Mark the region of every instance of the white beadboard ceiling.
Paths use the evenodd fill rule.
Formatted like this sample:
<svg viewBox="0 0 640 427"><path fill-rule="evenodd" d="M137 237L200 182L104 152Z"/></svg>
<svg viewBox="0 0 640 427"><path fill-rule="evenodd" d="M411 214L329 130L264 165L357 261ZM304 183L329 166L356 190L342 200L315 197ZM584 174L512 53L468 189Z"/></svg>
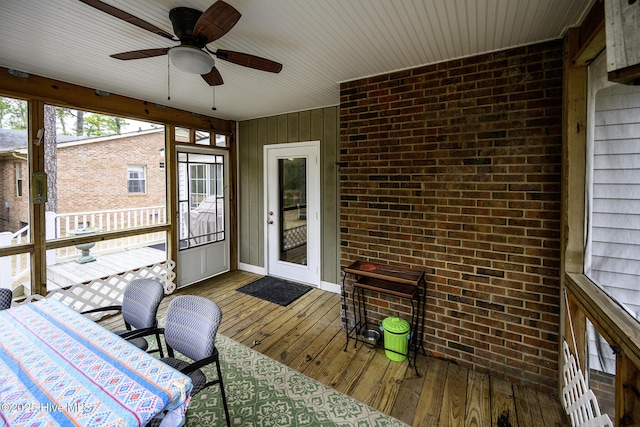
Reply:
<svg viewBox="0 0 640 427"><path fill-rule="evenodd" d="M212 113L213 91L200 77L171 68L170 79L171 100L167 100L168 84L168 61L166 56L138 60L122 61L110 58L110 54L139 49L170 47L178 44L105 14L76 0L0 0L0 66L6 67L156 103L226 119L241 120L339 104L339 83L363 77L562 37L567 29L580 23L595 0L226 0L243 15L235 27L221 38L209 44L210 49L227 49L261 56L282 63L284 69L278 74L263 72L216 60L216 65L226 83L215 90L216 111ZM185 6L205 11L213 0L103 0L173 34L168 15L172 7Z"/></svg>

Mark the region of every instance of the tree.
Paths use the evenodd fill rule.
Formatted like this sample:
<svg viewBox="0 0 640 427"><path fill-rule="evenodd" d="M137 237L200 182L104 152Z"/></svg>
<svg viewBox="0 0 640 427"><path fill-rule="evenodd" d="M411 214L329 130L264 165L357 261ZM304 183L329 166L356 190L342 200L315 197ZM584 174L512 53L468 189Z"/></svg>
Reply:
<svg viewBox="0 0 640 427"><path fill-rule="evenodd" d="M57 212L57 149L56 126L56 108L47 104L44 108L44 118L45 130L43 142L44 144L44 155L45 161L44 166L44 170L47 175L47 201L45 207L46 211Z"/></svg>
<svg viewBox="0 0 640 427"><path fill-rule="evenodd" d="M28 109L26 101L10 98L0 97L0 128L5 128L19 130L27 130L27 115Z"/></svg>
<svg viewBox="0 0 640 427"><path fill-rule="evenodd" d="M80 110L77 110L76 119L76 135L78 136L82 136L84 132L84 123L85 125L84 118L84 111Z"/></svg>
<svg viewBox="0 0 640 427"><path fill-rule="evenodd" d="M93 137L121 134L122 128L128 124L125 119L94 113L90 113L80 110L75 110L56 106L55 110L57 119L57 134L70 135ZM72 127L75 131L70 131Z"/></svg>
<svg viewBox="0 0 640 427"><path fill-rule="evenodd" d="M87 136L92 137L119 134L121 133L121 128L127 124L124 119L116 117L97 114L85 115L85 132Z"/></svg>

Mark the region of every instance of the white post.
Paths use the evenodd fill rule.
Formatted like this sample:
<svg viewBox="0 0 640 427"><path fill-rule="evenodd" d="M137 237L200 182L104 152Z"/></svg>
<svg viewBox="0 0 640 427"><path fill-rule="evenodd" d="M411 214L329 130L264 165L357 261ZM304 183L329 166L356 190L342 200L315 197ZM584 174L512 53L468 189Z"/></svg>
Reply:
<svg viewBox="0 0 640 427"><path fill-rule="evenodd" d="M0 288L5 288L12 289L12 277L11 256L0 257ZM13 234L10 232L0 232L0 246L10 246L11 244Z"/></svg>
<svg viewBox="0 0 640 427"><path fill-rule="evenodd" d="M45 220L46 240L56 239L56 213L48 211L45 214ZM57 261L56 250L52 249L46 251L46 265L54 265Z"/></svg>

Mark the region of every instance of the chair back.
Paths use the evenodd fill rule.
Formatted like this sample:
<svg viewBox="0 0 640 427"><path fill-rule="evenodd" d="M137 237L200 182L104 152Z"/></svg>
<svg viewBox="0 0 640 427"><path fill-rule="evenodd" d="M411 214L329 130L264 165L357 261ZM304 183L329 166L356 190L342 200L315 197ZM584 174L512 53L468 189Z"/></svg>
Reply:
<svg viewBox="0 0 640 427"><path fill-rule="evenodd" d="M0 288L0 310L4 310L10 308L12 304L12 290L7 288Z"/></svg>
<svg viewBox="0 0 640 427"><path fill-rule="evenodd" d="M215 338L222 316L221 311L217 304L206 298L192 295L176 296L169 304L167 308L164 334L166 344L173 349L195 361L199 361L213 354L215 347Z"/></svg>
<svg viewBox="0 0 640 427"><path fill-rule="evenodd" d="M152 279L137 279L131 281L124 290L122 306L122 314L124 322L136 329L139 329L158 326L156 318L158 307L164 296L164 288L159 281Z"/></svg>

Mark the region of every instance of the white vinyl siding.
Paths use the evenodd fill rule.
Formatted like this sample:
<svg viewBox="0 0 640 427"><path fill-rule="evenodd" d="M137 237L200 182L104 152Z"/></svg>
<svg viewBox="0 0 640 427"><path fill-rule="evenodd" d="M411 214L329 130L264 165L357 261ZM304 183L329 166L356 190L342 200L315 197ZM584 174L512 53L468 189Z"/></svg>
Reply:
<svg viewBox="0 0 640 427"><path fill-rule="evenodd" d="M613 84L607 81L602 62L596 61L592 67L591 102L592 144L589 148L588 158L591 165L587 195L589 206L587 222L588 234L585 274L601 287L636 318L640 318L640 87ZM611 373L615 373L615 358L605 341L590 330L589 347L591 368Z"/></svg>
<svg viewBox="0 0 640 427"><path fill-rule="evenodd" d="M640 88L620 85L615 85L599 91L596 98L594 124L592 206L591 229L591 267L589 275L636 316L640 313Z"/></svg>

